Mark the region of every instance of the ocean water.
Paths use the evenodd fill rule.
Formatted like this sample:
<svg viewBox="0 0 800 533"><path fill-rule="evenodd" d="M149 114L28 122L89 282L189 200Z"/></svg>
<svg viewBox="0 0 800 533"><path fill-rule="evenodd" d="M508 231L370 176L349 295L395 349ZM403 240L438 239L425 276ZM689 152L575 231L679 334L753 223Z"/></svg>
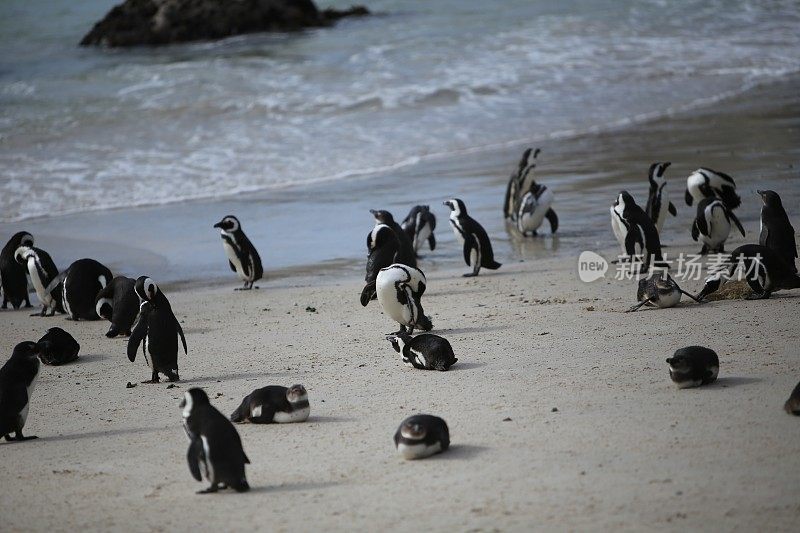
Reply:
<svg viewBox="0 0 800 533"><path fill-rule="evenodd" d="M3 0L0 9L0 218L7 222L42 216L209 198L375 174L458 153L606 128L709 102L767 79L800 70L800 10L796 1L591 1L379 0L365 2L377 16L341 22L337 27L288 35L248 35L215 42L128 50L83 49L76 42L117 0Z"/></svg>
<svg viewBox="0 0 800 533"><path fill-rule="evenodd" d="M708 105L767 83L800 73L800 10L796 1L569 1L387 0L365 1L376 16L343 21L335 27L292 34L262 34L167 47L112 50L77 47L78 40L116 1L3 0L0 7L0 237L25 228L64 267L79 256L99 258L117 272L134 275L146 272L168 282L228 275L213 222L236 213L261 252L268 273L301 265L364 260L364 237L372 225L369 208L391 208L400 219L414 203L430 203L439 216L440 240L447 247L449 230L441 200L456 194L464 197L492 235L505 242L501 255L516 259L614 242L607 227L607 208L619 187L613 169L592 168L594 144L585 146L586 161L561 159L558 174L556 206L562 217L561 238L519 247L505 236L499 215L505 181L526 144L577 145L584 133L597 133ZM651 157L663 157L656 145L650 154L634 154L643 181ZM670 172L683 177L706 160L677 162ZM577 192L593 179L603 199ZM674 185L673 201L681 201L682 185ZM436 253L426 259L434 267L443 257ZM348 1L318 4L347 7ZM743 216L757 217L757 206ZM625 153L624 145L607 148Z"/></svg>

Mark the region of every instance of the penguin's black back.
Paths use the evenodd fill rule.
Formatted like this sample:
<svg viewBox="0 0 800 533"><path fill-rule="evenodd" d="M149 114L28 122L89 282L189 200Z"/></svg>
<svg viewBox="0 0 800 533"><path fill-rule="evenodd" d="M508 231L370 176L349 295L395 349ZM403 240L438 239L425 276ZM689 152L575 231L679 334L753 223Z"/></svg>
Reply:
<svg viewBox="0 0 800 533"><path fill-rule="evenodd" d="M243 449L240 437L231 421L213 406L209 404L193 405L190 416L186 418L186 427L192 439L205 437L208 443L211 457L205 458L212 463L216 481L233 487L240 490L246 486L244 465L250 462Z"/></svg>
<svg viewBox="0 0 800 533"><path fill-rule="evenodd" d="M99 319L95 309L96 296L105 286L98 281L101 276L105 279L105 285L109 284L113 277L111 271L103 264L93 259L85 258L75 261L69 268L64 283L64 290L68 305L73 317L77 319L92 320Z"/></svg>
<svg viewBox="0 0 800 533"><path fill-rule="evenodd" d="M453 349L448 340L440 336L433 334L424 333L416 336L408 342L407 346L412 349L424 354L426 358L430 357L429 363L431 367L437 370L446 370L457 361L454 355Z"/></svg>
<svg viewBox="0 0 800 533"><path fill-rule="evenodd" d="M250 257L251 262L250 266L254 269L253 277L253 281L257 281L263 277L263 266L259 255L255 247L240 227L234 234L237 242L239 245L245 257Z"/></svg>
<svg viewBox="0 0 800 533"><path fill-rule="evenodd" d="M797 272L795 260L798 256L794 229L778 197L777 202L770 201L762 206L761 213L761 221L762 229L758 243L773 250L782 256L793 272Z"/></svg>
<svg viewBox="0 0 800 533"><path fill-rule="evenodd" d="M0 437L18 430L18 417L20 413L28 403L30 399L27 392L27 388L34 379L38 373L40 364L38 359L17 356L17 347L15 353L0 369Z"/></svg>
<svg viewBox="0 0 800 533"><path fill-rule="evenodd" d="M394 232L398 240L398 248L393 262L398 262L409 266L416 267L417 265L416 252L414 251L413 244L409 236L396 221L389 225Z"/></svg>
<svg viewBox="0 0 800 533"><path fill-rule="evenodd" d="M79 343L67 332L61 328L57 327L52 327L38 342L41 352L40 358L43 363L50 365L60 365L77 360L80 347Z"/></svg>
<svg viewBox="0 0 800 533"><path fill-rule="evenodd" d="M488 235L484 228L475 220L467 214L462 213L459 217L459 222L465 233L473 235L478 239L481 250L481 266L485 268L494 269L499 268L501 265L494 260L493 249Z"/></svg>
<svg viewBox="0 0 800 533"><path fill-rule="evenodd" d="M640 227L644 235L644 246L647 252L648 257L645 258L645 263L649 263L649 256L651 256L657 261L663 261L660 239L657 228L649 216L635 203L626 202L623 217L631 226L631 231L635 230L635 225Z"/></svg>
<svg viewBox="0 0 800 533"><path fill-rule="evenodd" d="M252 407L262 405L261 418L266 419L272 419L275 412L290 412L292 408L286 396L288 391L287 387L272 385L255 390L245 397L238 408L231 416L231 420L235 422L243 421L250 417Z"/></svg>
<svg viewBox="0 0 800 533"><path fill-rule="evenodd" d="M21 245L22 239L30 233L22 231L13 235L0 252L0 278L3 288L3 298L9 301L16 309L21 304L23 300L27 300L28 296L27 283L27 268L17 262L14 256L16 250Z"/></svg>
<svg viewBox="0 0 800 533"><path fill-rule="evenodd" d="M437 442L441 442L441 451L448 450L450 442L449 429L445 421L441 418L437 416L425 414L416 414L407 418L402 422L395 435L394 439L396 445L401 439L401 427L407 423L418 424L426 428L426 435L423 441L426 445L431 445Z"/></svg>
<svg viewBox="0 0 800 533"><path fill-rule="evenodd" d="M98 293L96 300L110 297L112 300L112 325L118 332L123 333L130 332L132 326L139 312L139 299L134 290L136 280L123 276L118 276L113 279L109 285Z"/></svg>

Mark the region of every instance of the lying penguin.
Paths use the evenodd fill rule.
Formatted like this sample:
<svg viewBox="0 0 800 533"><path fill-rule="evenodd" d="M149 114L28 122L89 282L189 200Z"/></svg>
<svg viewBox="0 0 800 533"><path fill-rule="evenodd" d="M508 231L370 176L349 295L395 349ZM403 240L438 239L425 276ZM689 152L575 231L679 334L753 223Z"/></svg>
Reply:
<svg viewBox="0 0 800 533"><path fill-rule="evenodd" d="M288 388L280 386L267 386L256 390L245 397L240 405L231 416L231 421L238 423L254 423L258 424L303 422L307 420L310 414L310 408L307 392L303 385L297 384Z"/></svg>
<svg viewBox="0 0 800 533"><path fill-rule="evenodd" d="M672 381L681 389L686 388L696 387L710 383L716 380L719 372L719 360L717 355L713 350L699 346L689 346L676 351L671 358L666 359Z"/></svg>
<svg viewBox="0 0 800 533"><path fill-rule="evenodd" d="M448 450L450 443L449 430L445 421L440 417L424 414L418 414L406 418L401 424L394 436L394 442L397 450L402 457L409 460L424 458Z"/></svg>
<svg viewBox="0 0 800 533"><path fill-rule="evenodd" d="M44 364L56 366L68 363L77 360L80 346L71 334L59 327L52 327L47 332L37 343L40 350L39 358Z"/></svg>
<svg viewBox="0 0 800 533"><path fill-rule="evenodd" d="M790 395L789 399L785 402L784 407L787 413L797 416L800 416L800 382L795 387Z"/></svg>
<svg viewBox="0 0 800 533"><path fill-rule="evenodd" d="M647 278L643 278L639 280L637 295L637 299L640 303L630 308L625 312L634 312L638 310L643 306L663 308L673 307L679 303L682 295L686 295L699 304L703 302L689 293L681 289L671 276L664 270L662 271L655 271Z"/></svg>
<svg viewBox="0 0 800 533"><path fill-rule="evenodd" d="M458 361L449 342L442 337L432 334L421 334L414 337L404 331L387 337L395 351L402 354L403 363L418 369L445 371Z"/></svg>

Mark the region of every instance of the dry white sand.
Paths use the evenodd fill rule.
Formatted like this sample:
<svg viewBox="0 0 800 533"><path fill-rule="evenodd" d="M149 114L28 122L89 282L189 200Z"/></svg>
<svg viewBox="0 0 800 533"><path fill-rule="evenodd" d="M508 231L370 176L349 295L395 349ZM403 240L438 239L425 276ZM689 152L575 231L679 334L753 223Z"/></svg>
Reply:
<svg viewBox="0 0 800 533"><path fill-rule="evenodd" d="M37 339L49 325L66 326L82 343L80 362L62 367L43 367L25 432L40 436L35 442L0 444L0 467L5 485L0 507L4 530L184 530L196 527L226 530L374 530L683 529L793 529L800 518L800 425L781 408L800 375L797 353L797 293L779 293L769 301L727 301L627 314L621 312L635 302L633 286L615 281L579 282L573 261L544 260L508 265L472 280L459 277L464 269L431 271L424 302L437 332L449 338L460 361L447 373L405 368L382 334L397 329L373 301L365 310L358 305L358 275L341 284L327 277L272 281L249 293L234 293L229 286L168 293L186 332L190 352L180 358L182 383L170 390L167 384L124 386L150 377L144 361L127 362L124 340L103 338L108 323L31 318L22 312L0 312L0 353L9 354L18 340ZM195 495L204 486L191 479L185 460L187 442L180 425L179 398L188 387L203 386L221 412L229 414L252 389L269 384L290 385L297 382L307 385L313 414L308 424L237 426L252 464L246 469L252 492ZM441 415L450 425L453 448L447 453L424 461L408 462L396 456L391 437L402 418L419 411ZM711 386L679 391L669 380L665 359L678 347L696 343L714 348L721 358L720 380Z"/></svg>

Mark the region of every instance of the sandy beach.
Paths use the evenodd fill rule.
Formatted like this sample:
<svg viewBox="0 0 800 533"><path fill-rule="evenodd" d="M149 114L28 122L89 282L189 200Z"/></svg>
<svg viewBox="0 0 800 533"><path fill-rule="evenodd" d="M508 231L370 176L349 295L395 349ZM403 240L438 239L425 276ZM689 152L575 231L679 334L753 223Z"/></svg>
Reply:
<svg viewBox="0 0 800 533"><path fill-rule="evenodd" d="M7 356L18 341L38 339L49 326L63 326L81 342L81 357L74 365L43 367L25 430L38 441L0 444L0 467L6 489L0 501L3 531L94 530L157 531L201 529L290 531L335 530L527 531L532 530L793 530L800 519L800 444L797 421L781 408L800 376L797 305L800 293L782 292L767 301L725 301L624 314L635 301L634 283L605 279L589 284L578 281L576 249L588 246L610 258L618 253L606 217L616 187L613 170L625 166L623 181L638 177L643 191L645 161L670 158L682 170L721 163L740 183L747 238L732 237L728 249L757 238L757 199L746 194L764 178L775 183L797 228L798 100L796 80L761 88L743 97L691 114L562 143L553 165L565 174L582 172L578 156L589 153L600 178L581 192L565 187L556 201L563 207L561 244L549 237L522 246L498 235L500 270L465 280L458 249L442 215L438 231L440 248L420 263L430 282L423 302L437 333L449 339L460 361L447 373L405 368L383 335L397 328L374 301L365 309L358 304L364 265L345 262L327 270L267 273L260 290L235 294L233 277L164 287L186 334L190 354L178 357L182 380L174 389L166 384L127 386L150 377L144 361L128 362L123 339L105 339L106 322L67 322L62 318L32 318L24 311L0 312L1 350ZM237 427L252 463L246 471L252 490L246 494L194 495L202 487L189 474L178 402L188 387L204 387L215 406L228 415L248 392L265 385L303 383L309 391L312 415L306 424ZM448 453L416 463L400 459L390 439L401 420L415 412L435 413L448 421L453 445ZM669 380L665 357L692 343L716 349L722 363L718 382L698 389L678 390ZM688 234L691 212L682 202L683 180L675 178L670 188L680 216L666 223L670 253L698 251ZM599 207L587 236L568 222L574 195L598 193ZM501 195L493 212L481 216L497 235ZM490 185L502 191L504 174ZM701 281L683 287L697 293Z"/></svg>

